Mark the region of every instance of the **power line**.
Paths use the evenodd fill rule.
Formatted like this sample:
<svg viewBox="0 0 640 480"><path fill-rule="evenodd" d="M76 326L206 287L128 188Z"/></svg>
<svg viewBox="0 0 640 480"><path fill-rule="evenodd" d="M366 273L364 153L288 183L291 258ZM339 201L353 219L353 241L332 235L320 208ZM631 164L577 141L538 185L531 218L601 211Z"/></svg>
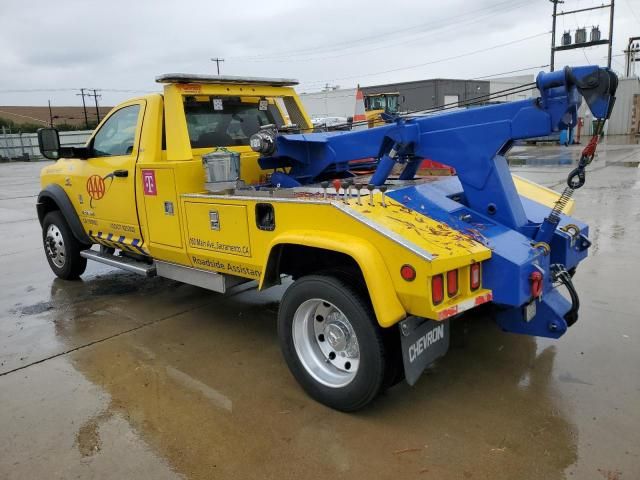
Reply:
<svg viewBox="0 0 640 480"><path fill-rule="evenodd" d="M631 4L632 3L627 0L625 0L625 3L628 7L632 14L638 22L639 23L640 23L640 19L636 14L635 10L632 8Z"/></svg>
<svg viewBox="0 0 640 480"><path fill-rule="evenodd" d="M453 79L459 81L472 81L501 76L525 71L541 69L548 67L549 65L544 65L534 66L505 72L497 73L479 77L459 79ZM401 91L403 94L409 91L423 89L424 85L410 86L405 86L406 84L413 83L422 83L422 80L415 80L415 81L391 83L390 86L394 87L398 86ZM344 89L345 93L341 95L330 95L331 99L342 98L355 98L355 87ZM316 95L324 93L329 97L330 91L320 91L318 92L300 92L299 94L303 99L303 103L305 95ZM368 88L375 87L379 88L383 86L362 86L361 89L365 90ZM486 95L471 98L468 101L483 97ZM400 83L403 87L399 87ZM521 88L520 87L512 87L514 88ZM493 93L500 93L501 91Z"/></svg>
<svg viewBox="0 0 640 480"><path fill-rule="evenodd" d="M153 90L133 89L113 89L103 88L98 90L105 92L126 93L149 93L147 94L155 93L159 93L159 91L157 90Z"/></svg>
<svg viewBox="0 0 640 480"><path fill-rule="evenodd" d="M78 88L56 88L52 89L42 88L36 89L10 89L0 90L0 93L30 93L51 92L69 92L78 90Z"/></svg>
<svg viewBox="0 0 640 480"><path fill-rule="evenodd" d="M540 69L544 68L549 67L549 64L544 64L546 65L533 66L520 69L503 72L495 74L476 77L469 79L470 80L478 80L506 75L514 73L517 73L531 70L536 69Z"/></svg>
<svg viewBox="0 0 640 480"><path fill-rule="evenodd" d="M531 91L536 86L536 82L530 82L532 83L522 84L518 86L505 89L471 99L461 102L452 102L429 109L420 112L443 111L447 110L461 108L459 107L485 103L498 98L505 97L519 93L523 93ZM410 112L404 115L409 115L412 113ZM418 112L412 112L415 113L420 113Z"/></svg>
<svg viewBox="0 0 640 480"><path fill-rule="evenodd" d="M537 34L510 41L484 48L457 55L418 64L402 67L376 72L372 72L349 76L308 82L304 82L305 85L320 83L333 82L337 80L357 79L363 77L374 76L422 67L465 57L515 44L545 35L547 35L551 32L542 32Z"/></svg>
<svg viewBox="0 0 640 480"><path fill-rule="evenodd" d="M74 92L80 90L80 86L76 88L44 88L22 89L8 89L0 90L0 94L5 93L37 93L60 92ZM136 90L130 89L103 89L97 89L104 92L125 93L158 93L158 90L144 90L140 89Z"/></svg>
<svg viewBox="0 0 640 480"><path fill-rule="evenodd" d="M348 56L359 55L372 52L416 43L419 37L423 38L435 35L443 35L440 31L452 28L459 28L460 23L469 25L474 23L485 22L487 18L492 18L499 14L503 14L530 4L529 0L519 3L507 2L511 5L500 9L495 12L490 12L484 15L475 16L456 22L442 23L444 22L434 22L429 31L415 34L411 34L412 39L394 43L388 41L385 36L384 44L377 46L360 49L354 51L353 48L359 48L357 44L341 48L342 53L318 57L313 56L324 52L289 55L285 56L277 55L271 56L267 55L258 57L245 57L248 62L288 63L295 62L314 62Z"/></svg>
<svg viewBox="0 0 640 480"><path fill-rule="evenodd" d="M530 92L536 86L536 82L532 82L512 87L476 97L462 102L458 101L443 104L429 109L409 111L398 116L403 117L410 117L414 115L422 116L467 106L487 103L498 98L516 94ZM345 127L351 127L368 124L368 120L365 120L356 122L337 124L327 128L328 131L335 130L339 130ZM305 130L314 130L312 129L302 129Z"/></svg>
<svg viewBox="0 0 640 480"><path fill-rule="evenodd" d="M405 36L411 31L428 29L431 31L438 28L455 24L454 20L458 18L467 17L476 18L476 14L484 11L504 9L503 5L513 5L514 1L502 1L486 7L466 12L462 14L444 18L408 27L396 32L392 32L381 35L379 32L375 34L344 41L313 47L287 51L283 52L270 54L252 55L232 57L235 60L264 59L268 59L288 57L295 57L305 55L311 55L354 47L361 43L365 43L369 44L374 43L388 42L390 37ZM529 2L520 2L523 4Z"/></svg>

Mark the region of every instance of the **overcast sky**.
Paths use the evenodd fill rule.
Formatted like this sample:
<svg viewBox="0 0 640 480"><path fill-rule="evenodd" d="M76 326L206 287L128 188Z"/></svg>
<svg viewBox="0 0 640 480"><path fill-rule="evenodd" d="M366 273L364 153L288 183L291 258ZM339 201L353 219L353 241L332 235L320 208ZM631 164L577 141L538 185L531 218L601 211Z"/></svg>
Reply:
<svg viewBox="0 0 640 480"><path fill-rule="evenodd" d="M317 91L326 83L348 87L437 77L473 78L548 64L552 5L548 0L450 0L445 2L388 0L326 1L297 0L240 1L192 0L187 1L93 0L0 0L0 105L45 105L49 98L54 105L81 105L76 89L81 87L102 89L101 105L113 105L136 94L160 90L154 82L155 75L168 72L216 73L211 57L223 57L222 74L298 78L301 82L299 91ZM629 36L640 35L640 0L617 0L614 39L614 69L620 72L625 68L622 53ZM600 25L604 39L608 34L608 9L558 17L558 31L575 30L577 26ZM593 63L606 64L607 47L557 53L556 65ZM568 10L602 4L601 0L566 0L562 8Z"/></svg>

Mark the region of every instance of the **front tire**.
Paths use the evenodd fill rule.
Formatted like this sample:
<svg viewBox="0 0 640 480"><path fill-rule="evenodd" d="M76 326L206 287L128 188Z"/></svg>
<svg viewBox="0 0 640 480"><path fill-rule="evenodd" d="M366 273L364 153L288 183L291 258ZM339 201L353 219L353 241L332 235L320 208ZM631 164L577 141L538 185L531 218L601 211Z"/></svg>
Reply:
<svg viewBox="0 0 640 480"><path fill-rule="evenodd" d="M87 263L86 259L80 256L80 251L86 248L75 238L61 212L56 210L48 213L44 218L42 226L43 242L44 249L47 260L54 274L63 279L68 280L77 279L85 271Z"/></svg>
<svg viewBox="0 0 640 480"><path fill-rule="evenodd" d="M335 277L320 275L310 275L298 279L285 293L281 302L278 318L278 333L283 354L290 370L296 379L310 396L321 403L338 410L348 412L363 408L377 396L384 384L386 365L384 339L369 302L350 285Z"/></svg>

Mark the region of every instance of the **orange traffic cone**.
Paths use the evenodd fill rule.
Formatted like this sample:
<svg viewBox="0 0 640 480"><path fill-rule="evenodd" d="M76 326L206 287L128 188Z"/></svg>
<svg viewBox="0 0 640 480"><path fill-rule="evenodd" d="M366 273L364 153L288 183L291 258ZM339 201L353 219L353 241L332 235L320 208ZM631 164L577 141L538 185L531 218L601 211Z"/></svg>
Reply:
<svg viewBox="0 0 640 480"><path fill-rule="evenodd" d="M353 122L361 122L366 121L364 99L362 91L358 87L356 95L355 113L353 117Z"/></svg>

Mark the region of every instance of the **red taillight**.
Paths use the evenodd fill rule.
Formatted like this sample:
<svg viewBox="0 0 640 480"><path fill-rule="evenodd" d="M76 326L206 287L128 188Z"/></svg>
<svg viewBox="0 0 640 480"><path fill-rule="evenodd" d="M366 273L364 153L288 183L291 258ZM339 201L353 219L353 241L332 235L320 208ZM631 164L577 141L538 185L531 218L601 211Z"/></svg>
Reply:
<svg viewBox="0 0 640 480"><path fill-rule="evenodd" d="M449 297L452 297L456 295L458 291L458 270L452 270L447 272L447 292Z"/></svg>
<svg viewBox="0 0 640 480"><path fill-rule="evenodd" d="M444 279L442 274L439 274L432 277L432 301L434 305L440 304L444 299Z"/></svg>
<svg viewBox="0 0 640 480"><path fill-rule="evenodd" d="M414 267L410 265L406 264L401 267L400 273L402 278L406 281L411 281L415 280L416 276L416 271Z"/></svg>
<svg viewBox="0 0 640 480"><path fill-rule="evenodd" d="M470 290L476 290L480 287L481 279L480 263L473 263L470 267Z"/></svg>

